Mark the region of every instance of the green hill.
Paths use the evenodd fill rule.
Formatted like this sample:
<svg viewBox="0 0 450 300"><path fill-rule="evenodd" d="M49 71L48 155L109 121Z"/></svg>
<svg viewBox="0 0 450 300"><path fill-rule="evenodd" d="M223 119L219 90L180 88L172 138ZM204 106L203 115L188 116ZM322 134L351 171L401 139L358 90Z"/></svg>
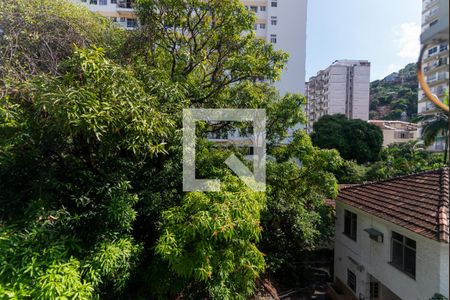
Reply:
<svg viewBox="0 0 450 300"><path fill-rule="evenodd" d="M402 69L387 76L381 80L377 80L370 83L370 119L399 120L410 121L417 114L418 88L418 84L416 76L416 63L410 63Z"/></svg>

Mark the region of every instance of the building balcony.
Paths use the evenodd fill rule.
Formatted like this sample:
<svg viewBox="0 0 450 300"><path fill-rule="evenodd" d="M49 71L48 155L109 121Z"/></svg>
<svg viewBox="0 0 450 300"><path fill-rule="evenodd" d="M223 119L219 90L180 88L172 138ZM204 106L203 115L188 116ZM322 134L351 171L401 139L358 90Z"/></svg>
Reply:
<svg viewBox="0 0 450 300"><path fill-rule="evenodd" d="M434 86L448 81L449 78L449 74L447 73L443 74L441 73L437 75L439 76L434 76L431 78L427 78L427 82L430 86Z"/></svg>
<svg viewBox="0 0 450 300"><path fill-rule="evenodd" d="M117 8L120 9L133 9L133 4L132 2L134 1L126 0L119 0L117 3Z"/></svg>
<svg viewBox="0 0 450 300"><path fill-rule="evenodd" d="M425 10L430 8L436 4L437 4L438 0L428 0L430 1L426 1L424 7Z"/></svg>
<svg viewBox="0 0 450 300"><path fill-rule="evenodd" d="M133 7L133 1L127 0L119 0L116 8L119 15L126 17L134 17L135 15Z"/></svg>
<svg viewBox="0 0 450 300"><path fill-rule="evenodd" d="M422 25L424 25L430 23L435 19L437 19L438 15L438 11L436 9L436 11L428 13L427 14L423 16L423 20Z"/></svg>
<svg viewBox="0 0 450 300"><path fill-rule="evenodd" d="M434 72L441 70L447 69L448 67L448 63L447 58L439 58L439 59L424 68L424 71L426 75L429 75L429 73Z"/></svg>

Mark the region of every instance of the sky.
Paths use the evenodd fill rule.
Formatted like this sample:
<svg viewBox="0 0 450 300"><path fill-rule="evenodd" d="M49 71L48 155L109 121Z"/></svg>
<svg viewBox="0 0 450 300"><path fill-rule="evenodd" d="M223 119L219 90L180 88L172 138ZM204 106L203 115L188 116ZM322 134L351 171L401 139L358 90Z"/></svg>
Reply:
<svg viewBox="0 0 450 300"><path fill-rule="evenodd" d="M325 68L338 59L365 59L371 61L371 81L382 78L392 72L397 71L410 62L415 62L419 54L419 44L422 0L308 0L307 32L306 81L320 70Z"/></svg>

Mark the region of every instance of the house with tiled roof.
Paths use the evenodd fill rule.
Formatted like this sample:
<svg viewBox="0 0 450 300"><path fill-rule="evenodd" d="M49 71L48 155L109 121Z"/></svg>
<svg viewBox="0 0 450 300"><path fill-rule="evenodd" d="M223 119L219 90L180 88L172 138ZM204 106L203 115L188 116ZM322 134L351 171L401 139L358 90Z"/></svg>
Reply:
<svg viewBox="0 0 450 300"><path fill-rule="evenodd" d="M331 288L334 299L384 299L428 300L437 293L449 298L449 168L425 172L383 181L351 186L341 189L336 202L336 218L334 275L335 283Z"/></svg>

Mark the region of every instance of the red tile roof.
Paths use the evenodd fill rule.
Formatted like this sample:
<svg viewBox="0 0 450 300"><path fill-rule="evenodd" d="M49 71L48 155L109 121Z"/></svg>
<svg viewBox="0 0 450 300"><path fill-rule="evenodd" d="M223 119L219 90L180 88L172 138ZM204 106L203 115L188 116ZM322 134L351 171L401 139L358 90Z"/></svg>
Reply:
<svg viewBox="0 0 450 300"><path fill-rule="evenodd" d="M442 242L449 243L449 169L447 167L442 169L424 172L383 181L357 185L345 188L341 188L337 201L341 201L351 206L362 210L380 218L403 227L428 238Z"/></svg>

